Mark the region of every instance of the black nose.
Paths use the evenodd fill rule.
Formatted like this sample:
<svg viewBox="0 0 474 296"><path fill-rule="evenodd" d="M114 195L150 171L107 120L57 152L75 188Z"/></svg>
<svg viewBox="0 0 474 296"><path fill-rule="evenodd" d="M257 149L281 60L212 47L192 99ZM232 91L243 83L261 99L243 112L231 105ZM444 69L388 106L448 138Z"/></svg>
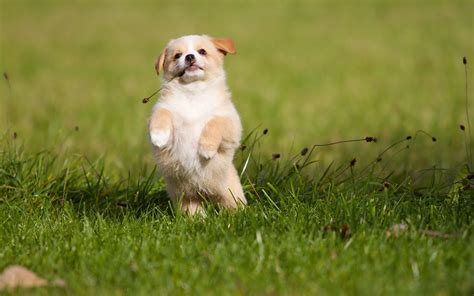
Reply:
<svg viewBox="0 0 474 296"><path fill-rule="evenodd" d="M195 60L195 56L193 54L189 54L185 56L185 60L188 62L191 62Z"/></svg>

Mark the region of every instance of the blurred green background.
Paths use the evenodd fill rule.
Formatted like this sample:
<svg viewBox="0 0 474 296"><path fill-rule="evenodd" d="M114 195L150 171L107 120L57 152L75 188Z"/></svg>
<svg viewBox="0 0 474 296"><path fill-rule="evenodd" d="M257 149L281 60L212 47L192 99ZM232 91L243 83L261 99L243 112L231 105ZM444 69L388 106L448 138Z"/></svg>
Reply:
<svg viewBox="0 0 474 296"><path fill-rule="evenodd" d="M1 133L4 139L11 139L16 132L17 140L32 152L50 148L56 151L84 155L92 159L103 155L108 164L126 174L128 169L153 164L146 125L155 97L149 104L142 104L141 99L159 88L159 80L154 71L154 60L169 39L188 34L204 33L213 36L234 38L239 54L226 57L227 76L235 104L240 112L246 133L255 128L269 128L270 132L261 147L263 153L281 152L283 156L315 143L371 136L379 138L377 145L361 143L322 150L316 157L324 161L372 157L392 142L422 128L439 138L437 144L421 137L399 163L405 166L452 165L465 159L464 139L458 125L465 122L464 87L464 69L460 59L465 55L474 63L474 1L189 1L19 1L1 0L1 54L0 69L8 75L9 81L3 80L0 87Z"/></svg>

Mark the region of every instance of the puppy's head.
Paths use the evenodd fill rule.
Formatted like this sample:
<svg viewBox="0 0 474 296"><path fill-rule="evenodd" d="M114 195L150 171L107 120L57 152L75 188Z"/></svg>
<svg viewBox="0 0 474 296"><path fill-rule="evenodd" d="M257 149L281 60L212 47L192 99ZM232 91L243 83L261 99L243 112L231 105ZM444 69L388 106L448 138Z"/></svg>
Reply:
<svg viewBox="0 0 474 296"><path fill-rule="evenodd" d="M188 83L196 81L202 81L212 79L223 74L223 64L224 56L229 53L233 55L236 51L232 39L220 39L202 35L190 35L181 37L177 39L171 40L162 52L156 62L155 67L157 74L163 73L165 81L170 81L176 78L183 83Z"/></svg>

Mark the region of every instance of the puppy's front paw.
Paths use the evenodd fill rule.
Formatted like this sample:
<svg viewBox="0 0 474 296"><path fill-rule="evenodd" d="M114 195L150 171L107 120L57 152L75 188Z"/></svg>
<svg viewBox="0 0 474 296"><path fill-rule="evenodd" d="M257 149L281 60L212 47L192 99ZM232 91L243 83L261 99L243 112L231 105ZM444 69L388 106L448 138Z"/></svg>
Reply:
<svg viewBox="0 0 474 296"><path fill-rule="evenodd" d="M201 141L198 148L198 152L200 156L207 160L209 160L211 159L217 154L218 146L208 142L202 141Z"/></svg>
<svg viewBox="0 0 474 296"><path fill-rule="evenodd" d="M163 148L169 141L170 139L171 131L169 130L164 130L159 129L155 130L152 130L150 133L150 139L153 145L159 148Z"/></svg>

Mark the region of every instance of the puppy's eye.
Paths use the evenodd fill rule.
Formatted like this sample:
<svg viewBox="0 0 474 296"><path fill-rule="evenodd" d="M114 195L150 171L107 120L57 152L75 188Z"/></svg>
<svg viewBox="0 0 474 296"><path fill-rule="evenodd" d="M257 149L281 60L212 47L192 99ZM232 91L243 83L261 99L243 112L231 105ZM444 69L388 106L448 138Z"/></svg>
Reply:
<svg viewBox="0 0 474 296"><path fill-rule="evenodd" d="M175 60L180 58L182 55L182 53L176 53L174 57Z"/></svg>
<svg viewBox="0 0 474 296"><path fill-rule="evenodd" d="M198 52L200 55L206 55L206 53L207 53L205 49L199 49Z"/></svg>

